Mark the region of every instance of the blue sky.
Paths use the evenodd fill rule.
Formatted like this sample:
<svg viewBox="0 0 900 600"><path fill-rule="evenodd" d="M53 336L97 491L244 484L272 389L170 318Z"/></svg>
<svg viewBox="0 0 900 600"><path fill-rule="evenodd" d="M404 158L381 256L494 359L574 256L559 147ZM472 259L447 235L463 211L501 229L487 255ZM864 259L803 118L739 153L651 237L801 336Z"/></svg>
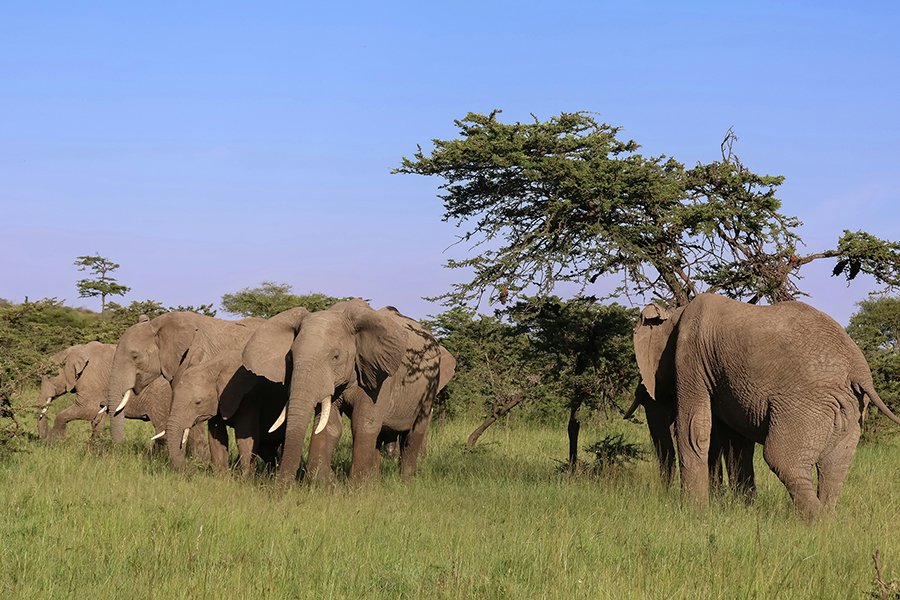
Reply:
<svg viewBox="0 0 900 600"><path fill-rule="evenodd" d="M738 151L751 169L788 177L781 191L785 212L801 217L809 252L832 246L843 229L862 229L887 239L900 240L898 173L900 169L900 11L894 3L778 2L739 7L724 3L523 2L385 3L96 3L4 2L0 7L0 297L16 300L53 296L96 309L99 301L76 298L74 256L98 252L122 264L119 280L134 289L125 300L152 298L168 304L218 303L222 294L269 280L291 283L296 291L363 296L419 317L441 310L420 297L442 293L458 274L442 268L457 229L441 221L442 207L436 196L439 180L389 174L403 157L433 138L454 136L453 119L499 107L510 121L577 110L594 110L653 153L667 153L688 164L715 159L724 132L732 126L739 137ZM831 263L804 270L808 301L844 322L874 285L865 279L850 285L829 276Z"/></svg>

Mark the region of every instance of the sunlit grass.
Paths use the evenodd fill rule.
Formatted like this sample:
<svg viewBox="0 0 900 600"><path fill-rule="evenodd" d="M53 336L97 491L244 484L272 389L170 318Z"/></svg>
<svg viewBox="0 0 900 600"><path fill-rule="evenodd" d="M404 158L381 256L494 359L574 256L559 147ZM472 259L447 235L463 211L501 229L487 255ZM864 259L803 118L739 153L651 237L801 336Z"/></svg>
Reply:
<svg viewBox="0 0 900 600"><path fill-rule="evenodd" d="M860 446L835 515L811 526L794 517L785 490L758 457L759 500L750 507L728 499L703 512L682 505L675 491L659 490L651 461L601 477L563 475L557 468L568 452L564 429L495 425L470 452L463 445L474 423L435 424L416 483L401 484L394 464L384 464L382 482L358 490L343 483L329 490L296 485L284 493L263 476L246 481L198 471L186 476L171 472L164 457L147 451L150 425L128 422L126 444L115 448L106 443L87 445L88 426L73 425L67 440L51 446L35 441L0 466L0 593L7 598L242 598L860 598L873 589L872 551L880 548L886 577L900 579L900 436ZM613 419L602 429L584 428L582 447L611 432L649 445L643 427ZM338 452L338 469L347 472L350 455L345 440Z"/></svg>

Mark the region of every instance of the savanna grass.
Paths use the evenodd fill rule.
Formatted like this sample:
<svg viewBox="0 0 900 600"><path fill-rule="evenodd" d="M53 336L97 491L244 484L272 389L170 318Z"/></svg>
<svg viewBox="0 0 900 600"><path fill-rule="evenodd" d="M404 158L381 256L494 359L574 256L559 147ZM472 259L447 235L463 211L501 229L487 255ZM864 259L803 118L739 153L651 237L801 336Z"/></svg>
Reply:
<svg viewBox="0 0 900 600"><path fill-rule="evenodd" d="M564 429L520 425L490 429L472 452L463 443L475 423L446 423L433 426L417 481L411 485L400 483L395 464L384 464L382 481L358 490L343 482L328 490L297 485L283 492L264 474L243 482L239 477L218 477L198 469L186 476L172 472L163 456L147 451L150 425L128 422L126 444L115 448L106 442L87 444L88 427L73 425L67 440L51 445L34 441L0 466L0 594L5 598L850 598L863 597L873 589L872 551L880 549L885 579L900 578L900 436L885 436L876 443L860 445L835 515L809 526L794 516L785 490L758 456L759 498L751 507L725 497L705 512L682 505L677 492L658 489L654 464L648 461L597 476L561 474L556 467L568 452ZM583 447L611 433L650 447L644 427L616 420L583 435ZM349 467L349 450L345 439L336 459L342 477Z"/></svg>

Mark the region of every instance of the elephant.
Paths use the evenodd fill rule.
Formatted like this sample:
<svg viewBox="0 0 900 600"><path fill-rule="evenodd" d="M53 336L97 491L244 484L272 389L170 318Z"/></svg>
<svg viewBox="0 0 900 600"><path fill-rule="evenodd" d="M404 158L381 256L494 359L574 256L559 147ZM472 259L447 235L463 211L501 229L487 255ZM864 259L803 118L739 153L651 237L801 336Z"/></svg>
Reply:
<svg viewBox="0 0 900 600"><path fill-rule="evenodd" d="M92 439L98 436L104 420L103 414L98 414L107 390L116 345L93 342L72 346L52 356L51 360L62 363L62 368L56 376L43 378L41 385L41 398L46 399L38 420L38 434L50 442L65 436L67 423L73 420L92 421ZM123 414L125 418L151 421L155 427L163 425L171 400L171 390L165 380L155 380L140 393ZM74 392L76 401L57 415L52 428L48 432L47 413L52 400L68 392Z"/></svg>
<svg viewBox="0 0 900 600"><path fill-rule="evenodd" d="M274 466L276 450L284 441L283 427L273 433L265 431L282 410L287 400L287 386L271 382L248 371L242 365L243 345L239 345L207 360L200 360L195 356L177 379L174 389L174 395L165 430L168 453L173 466L180 469L186 465L184 449L185 440L192 428L204 422L208 422L210 455L213 470L220 473L228 470L228 435L226 424L234 428L242 474L246 477L251 471L253 454L261 457L267 465Z"/></svg>
<svg viewBox="0 0 900 600"><path fill-rule="evenodd" d="M644 308L634 334L634 346L641 378L650 397L661 402L674 398L675 426L683 496L702 506L708 503L708 456L714 417L749 442L762 444L764 460L787 488L797 511L808 520L834 508L860 436L862 417L870 400L893 421L900 424L874 390L871 372L861 351L841 326L823 313L800 301L787 301L768 306L751 305L706 292L673 312L652 303ZM813 487L812 468L818 472L818 488Z"/></svg>
<svg viewBox="0 0 900 600"><path fill-rule="evenodd" d="M359 482L377 476L379 461L378 445L401 434L400 463L401 476L408 480L415 476L419 456L423 449L431 417L431 406L439 387L441 355L437 342L419 323L402 315L391 306L375 311L363 300L356 299L337 303L328 309L312 313L302 308L294 308L276 315L261 325L244 348L243 365L250 371L276 383L285 383L289 377L289 402L271 430L286 422L285 442L277 479L286 484L296 478L301 462L306 429L318 404L322 405L317 426L310 443L307 475L319 481L332 479L331 458L342 428L339 412L350 414L352 437L351 481ZM332 410L332 404L339 400L338 410Z"/></svg>
<svg viewBox="0 0 900 600"><path fill-rule="evenodd" d="M192 348L210 358L222 350L235 347L247 338L251 320L244 322L227 321L190 312L177 311L164 314L151 320L143 316L139 322L127 329L120 339L113 360L109 386L102 405L110 414L110 428L113 442L121 442L124 434L124 423L121 411L126 408L132 396L137 394L158 377L164 378L171 386L184 365L188 352ZM164 429L164 424L157 430L160 434Z"/></svg>

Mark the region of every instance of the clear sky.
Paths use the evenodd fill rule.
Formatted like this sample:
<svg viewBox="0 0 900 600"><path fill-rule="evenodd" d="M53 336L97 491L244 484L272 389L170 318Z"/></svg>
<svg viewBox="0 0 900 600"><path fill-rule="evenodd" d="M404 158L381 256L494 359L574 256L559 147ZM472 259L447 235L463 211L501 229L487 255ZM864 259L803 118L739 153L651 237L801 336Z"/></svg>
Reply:
<svg viewBox="0 0 900 600"><path fill-rule="evenodd" d="M125 300L153 298L170 305L218 302L223 294L267 280L291 283L296 291L369 297L376 307L391 303L416 318L442 310L420 298L443 292L458 274L442 268L457 229L443 221L436 179L389 174L399 161L433 138L454 136L453 118L500 107L506 119L548 118L563 111L591 110L642 144L647 153L669 153L687 164L714 159L729 126L740 136L737 151L752 170L787 176L781 191L785 212L801 217L809 252L832 246L843 229L859 229L900 241L900 5L893 2L754 2L745 7L719 2L400 2L330 3L130 2L108 3L5 1L0 9L0 296L15 301L51 296L97 309L99 301L77 298L75 256L97 252L122 264L119 281L134 288ZM865 278L848 287L824 264L804 271L808 301L844 323L873 284Z"/></svg>

